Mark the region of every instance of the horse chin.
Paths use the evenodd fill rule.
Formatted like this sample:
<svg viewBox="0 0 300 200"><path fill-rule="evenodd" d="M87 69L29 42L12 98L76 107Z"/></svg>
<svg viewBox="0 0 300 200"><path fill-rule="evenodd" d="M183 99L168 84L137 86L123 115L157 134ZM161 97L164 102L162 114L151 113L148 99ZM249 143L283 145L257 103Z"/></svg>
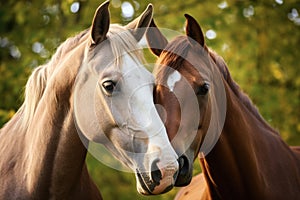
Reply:
<svg viewBox="0 0 300 200"><path fill-rule="evenodd" d="M164 179L157 183L151 180L149 176L145 173L141 173L137 171L136 175L137 183L137 189L140 194L145 195L156 195L165 193L171 190L174 186L174 181L173 177Z"/></svg>

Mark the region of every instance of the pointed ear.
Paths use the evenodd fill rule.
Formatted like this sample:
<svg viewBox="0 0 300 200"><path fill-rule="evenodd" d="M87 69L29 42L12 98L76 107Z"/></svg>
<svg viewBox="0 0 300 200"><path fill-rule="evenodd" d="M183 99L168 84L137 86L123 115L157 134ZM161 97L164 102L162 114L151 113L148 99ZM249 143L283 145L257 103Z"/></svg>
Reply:
<svg viewBox="0 0 300 200"><path fill-rule="evenodd" d="M106 35L108 31L110 23L110 14L108 9L109 3L109 1L106 1L99 6L95 13L92 24L91 32L91 36L93 44L97 45L98 44L104 40L106 39Z"/></svg>
<svg viewBox="0 0 300 200"><path fill-rule="evenodd" d="M153 7L152 4L149 4L144 12L137 18L131 22L127 25L126 24L126 28L131 30L133 35L137 41L140 41L149 25L151 20L152 20Z"/></svg>
<svg viewBox="0 0 300 200"><path fill-rule="evenodd" d="M186 22L186 34L189 38L194 39L189 41L193 44L195 43L195 41L201 45L203 48L205 44L204 36L199 24L197 22L193 17L187 14L185 14Z"/></svg>
<svg viewBox="0 0 300 200"><path fill-rule="evenodd" d="M160 31L156 25L153 19L152 19L148 29L147 28L146 36L147 42L149 47L153 54L157 55L155 56L160 56L161 53L167 45L168 43L167 39L164 36Z"/></svg>

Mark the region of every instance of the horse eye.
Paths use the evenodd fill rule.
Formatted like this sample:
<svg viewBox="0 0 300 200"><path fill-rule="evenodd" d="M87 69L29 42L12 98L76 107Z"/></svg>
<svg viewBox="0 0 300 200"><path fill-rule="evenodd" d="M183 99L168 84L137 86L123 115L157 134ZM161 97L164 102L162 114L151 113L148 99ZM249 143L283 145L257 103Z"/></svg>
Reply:
<svg viewBox="0 0 300 200"><path fill-rule="evenodd" d="M116 85L113 81L109 80L104 82L103 81L102 86L106 92L110 95L113 93L115 86Z"/></svg>
<svg viewBox="0 0 300 200"><path fill-rule="evenodd" d="M205 83L203 84L198 88L197 95L199 95L203 96L207 94L209 90L210 86L209 83Z"/></svg>

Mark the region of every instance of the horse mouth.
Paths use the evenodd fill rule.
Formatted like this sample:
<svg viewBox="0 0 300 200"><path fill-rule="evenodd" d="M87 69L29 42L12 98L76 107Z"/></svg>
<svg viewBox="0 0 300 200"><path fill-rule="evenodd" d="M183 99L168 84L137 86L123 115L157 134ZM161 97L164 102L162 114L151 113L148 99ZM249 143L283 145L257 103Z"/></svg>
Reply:
<svg viewBox="0 0 300 200"><path fill-rule="evenodd" d="M143 191L139 192L144 195L156 195L165 193L171 190L174 186L174 184L169 183L171 184L166 185L165 184L165 188L162 188L158 189L157 186L161 186L164 187L163 185L159 185L161 184L161 181L155 181L151 179L147 173L142 173L137 170L139 169L136 169L136 173L140 184L143 190ZM175 180L177 176L177 173L175 173L173 179Z"/></svg>
<svg viewBox="0 0 300 200"><path fill-rule="evenodd" d="M141 186L142 187L144 191L143 194L146 195L155 195L152 192L157 185L159 185L159 183L157 183L151 180L148 174L141 172L140 173L138 169L136 169L136 173Z"/></svg>

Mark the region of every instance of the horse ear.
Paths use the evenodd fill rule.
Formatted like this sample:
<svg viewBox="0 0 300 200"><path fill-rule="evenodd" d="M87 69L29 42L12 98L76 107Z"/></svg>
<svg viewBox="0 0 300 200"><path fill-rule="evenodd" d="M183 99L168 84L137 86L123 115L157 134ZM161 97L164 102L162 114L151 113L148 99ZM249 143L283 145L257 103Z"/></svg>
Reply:
<svg viewBox="0 0 300 200"><path fill-rule="evenodd" d="M137 18L128 24L126 26L127 29L131 29L131 31L133 35L137 41L140 41L149 25L151 20L152 20L153 7L152 4L149 4L144 12Z"/></svg>
<svg viewBox="0 0 300 200"><path fill-rule="evenodd" d="M203 48L205 44L204 36L199 24L197 22L193 17L187 14L185 14L186 22L186 34L189 38L194 39L189 41L193 44L195 41L198 42Z"/></svg>
<svg viewBox="0 0 300 200"><path fill-rule="evenodd" d="M94 16L91 31L91 35L93 44L98 44L101 42L106 39L106 35L108 31L110 23L110 14L108 9L109 3L109 1L105 1L107 2L102 3L97 9Z"/></svg>
<svg viewBox="0 0 300 200"><path fill-rule="evenodd" d="M147 42L149 47L153 54L157 55L155 56L160 56L161 53L168 43L167 39L164 36L160 31L156 25L153 19L152 19L148 29L147 28L146 36Z"/></svg>

